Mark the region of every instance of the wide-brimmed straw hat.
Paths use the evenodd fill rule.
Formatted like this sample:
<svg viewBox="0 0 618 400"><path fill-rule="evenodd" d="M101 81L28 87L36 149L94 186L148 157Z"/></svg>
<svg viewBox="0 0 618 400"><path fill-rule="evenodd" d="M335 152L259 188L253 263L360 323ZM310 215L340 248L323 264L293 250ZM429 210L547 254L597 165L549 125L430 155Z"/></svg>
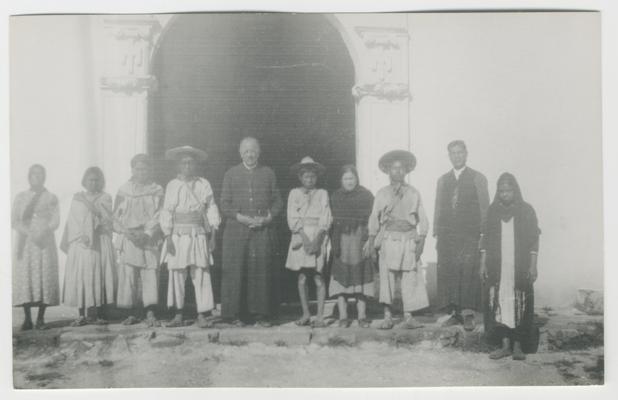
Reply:
<svg viewBox="0 0 618 400"><path fill-rule="evenodd" d="M309 170L314 171L318 175L322 175L325 171L326 168L321 164L315 161L310 157L306 155L300 162L293 165L290 169L293 175L297 175L303 170Z"/></svg>
<svg viewBox="0 0 618 400"><path fill-rule="evenodd" d="M205 161L207 158L207 154L205 151L186 145L187 146L182 146L170 149L165 152L166 159L173 160L180 160L184 155L188 155L192 156L195 160L200 161Z"/></svg>
<svg viewBox="0 0 618 400"><path fill-rule="evenodd" d="M406 173L410 172L415 169L416 163L416 158L411 152L404 150L394 150L384 154L379 160L378 166L382 172L387 173L389 169L391 164L395 161L401 161L406 169Z"/></svg>

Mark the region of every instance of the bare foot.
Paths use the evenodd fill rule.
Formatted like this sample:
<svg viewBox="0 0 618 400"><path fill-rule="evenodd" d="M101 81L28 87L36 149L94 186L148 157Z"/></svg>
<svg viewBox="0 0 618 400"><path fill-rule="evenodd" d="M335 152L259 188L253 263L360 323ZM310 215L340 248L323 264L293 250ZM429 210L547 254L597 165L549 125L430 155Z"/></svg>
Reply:
<svg viewBox="0 0 618 400"><path fill-rule="evenodd" d="M490 353L489 358L495 360L507 357L511 355L511 351L507 348L501 348Z"/></svg>

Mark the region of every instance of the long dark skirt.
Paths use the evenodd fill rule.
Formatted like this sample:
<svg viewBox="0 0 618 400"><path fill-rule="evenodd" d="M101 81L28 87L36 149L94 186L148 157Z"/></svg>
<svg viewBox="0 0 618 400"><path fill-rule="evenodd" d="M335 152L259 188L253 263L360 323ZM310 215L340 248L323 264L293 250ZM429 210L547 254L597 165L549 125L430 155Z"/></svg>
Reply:
<svg viewBox="0 0 618 400"><path fill-rule="evenodd" d="M500 344L503 338L509 338L511 342L517 341L521 343L522 349L525 353L534 353L538 350L539 334L539 329L534 323L534 295L533 286L531 285L525 290L515 290L515 295L516 299L515 304L515 327L511 328L501 323L496 320L496 314L498 310L499 304L498 298L499 294L497 286L490 286L484 294L484 322L487 341L491 344Z"/></svg>

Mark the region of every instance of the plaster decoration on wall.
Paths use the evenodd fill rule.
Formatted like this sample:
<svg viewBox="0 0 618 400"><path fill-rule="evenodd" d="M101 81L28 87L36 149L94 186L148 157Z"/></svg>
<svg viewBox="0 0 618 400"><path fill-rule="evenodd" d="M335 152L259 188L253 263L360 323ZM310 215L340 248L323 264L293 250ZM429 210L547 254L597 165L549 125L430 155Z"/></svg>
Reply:
<svg viewBox="0 0 618 400"><path fill-rule="evenodd" d="M351 91L357 100L365 96L371 96L391 100L402 100L410 98L407 72L408 42L409 36L407 30L400 28L356 27L355 31L360 37L366 48L367 59L365 73L362 80L366 83L358 84Z"/></svg>
<svg viewBox="0 0 618 400"><path fill-rule="evenodd" d="M154 75L140 77L132 76L108 77L102 77L100 81L101 87L103 89L126 94L131 94L151 90L156 90L157 86L157 80Z"/></svg>
<svg viewBox="0 0 618 400"><path fill-rule="evenodd" d="M101 88L127 94L156 88L156 78L150 75L149 57L152 50L155 37L161 30L160 22L151 16L140 18L133 16L117 16L113 18L106 18L103 22L106 33L106 66L104 76L101 80Z"/></svg>
<svg viewBox="0 0 618 400"><path fill-rule="evenodd" d="M369 96L390 101L403 100L409 100L411 97L408 84L402 83L379 82L377 83L356 84L352 89L352 95L357 101L366 96Z"/></svg>

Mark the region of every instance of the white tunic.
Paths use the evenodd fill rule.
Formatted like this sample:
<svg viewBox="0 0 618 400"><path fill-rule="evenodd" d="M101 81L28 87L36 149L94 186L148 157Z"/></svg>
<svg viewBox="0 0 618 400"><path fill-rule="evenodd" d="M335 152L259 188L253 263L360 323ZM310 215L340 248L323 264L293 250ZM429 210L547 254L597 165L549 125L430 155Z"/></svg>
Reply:
<svg viewBox="0 0 618 400"><path fill-rule="evenodd" d="M295 248L300 242L300 231L301 229L310 240L315 240L319 232L323 231L327 232L332 222L332 217L330 209L328 194L324 189L314 189L307 191L302 188L295 188L290 192L288 201L287 214L288 225L293 234L289 249L286 266L289 269L297 271L303 268L314 268L319 272L322 270L327 260L328 254L330 250L330 242L328 236L324 237L319 254L307 254L302 246Z"/></svg>
<svg viewBox="0 0 618 400"><path fill-rule="evenodd" d="M216 230L220 226L221 219L218 208L215 203L212 189L208 181L202 178L194 178L193 180L185 181L178 179L174 179L167 184L164 203L160 216L160 228L166 236L171 234L175 249L175 256L167 253L164 245L162 262L168 261L168 269L183 269L190 265L205 268L211 265L213 261L207 238L208 233L199 217L192 223L181 222L179 216L190 214L199 214L204 207L208 222L212 230Z"/></svg>
<svg viewBox="0 0 618 400"><path fill-rule="evenodd" d="M515 270L514 237L514 217L507 222L501 221L501 278L499 288L499 309L495 319L510 328L515 328Z"/></svg>

